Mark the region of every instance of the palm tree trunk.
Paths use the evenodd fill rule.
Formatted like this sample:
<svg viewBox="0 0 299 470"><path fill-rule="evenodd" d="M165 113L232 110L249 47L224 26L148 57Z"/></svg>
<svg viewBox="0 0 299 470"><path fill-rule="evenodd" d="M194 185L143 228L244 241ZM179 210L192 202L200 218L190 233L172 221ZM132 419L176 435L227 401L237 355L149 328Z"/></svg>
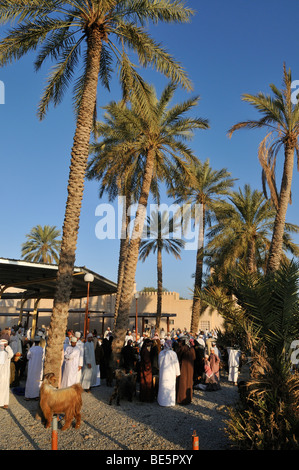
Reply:
<svg viewBox="0 0 299 470"><path fill-rule="evenodd" d="M196 265L195 278L193 299L191 319L191 323L190 330L191 334L196 335L198 332L200 313L201 315L201 300L198 295L198 293L201 289L202 285L203 267L203 250L204 246L205 220L205 207L202 203L202 219L199 225L199 241L197 250L196 261Z"/></svg>
<svg viewBox="0 0 299 470"><path fill-rule="evenodd" d="M134 285L140 245L142 232L144 223L152 179L155 157L155 153L154 149L149 149L146 162L140 197L139 198L137 211L132 234L129 246L123 281L122 290L117 318L115 326L113 345L116 361L119 357L119 355L124 342L125 333L129 325L129 315Z"/></svg>
<svg viewBox="0 0 299 470"><path fill-rule="evenodd" d="M256 258L256 240L255 242L256 237L255 236L249 241L248 248L248 252L247 263L248 269L250 273L254 273L257 271Z"/></svg>
<svg viewBox="0 0 299 470"><path fill-rule="evenodd" d="M121 240L120 245L118 275L117 290L116 297L114 319L114 325L115 325L118 312L124 274L125 265L127 257L128 250L129 244L129 236L128 229L129 223L128 208L130 204L130 200L128 196L125 196L125 202L123 210L123 223Z"/></svg>
<svg viewBox="0 0 299 470"><path fill-rule="evenodd" d="M158 240L157 259L157 305L156 324L156 328L159 329L160 327L161 318L162 314L162 252L161 245ZM160 238L161 234L159 234Z"/></svg>
<svg viewBox="0 0 299 470"><path fill-rule="evenodd" d="M273 233L270 248L267 269L267 273L275 272L279 268L283 250L283 239L287 209L290 201L292 178L293 174L294 158L294 144L287 141L285 145L285 155L283 173L280 194L279 196L278 207L275 219Z"/></svg>
<svg viewBox="0 0 299 470"><path fill-rule="evenodd" d="M66 205L59 264L57 278L57 283L47 345L44 369L44 373L53 372L58 378L60 375L63 343L67 326L69 303L71 296L72 283L80 215L84 188L84 181L89 152L90 135L92 130L94 110L96 101L101 48L102 41L100 32L97 28L93 28L87 40L87 63L84 89L79 110L71 155L71 160L68 185L68 195Z"/></svg>

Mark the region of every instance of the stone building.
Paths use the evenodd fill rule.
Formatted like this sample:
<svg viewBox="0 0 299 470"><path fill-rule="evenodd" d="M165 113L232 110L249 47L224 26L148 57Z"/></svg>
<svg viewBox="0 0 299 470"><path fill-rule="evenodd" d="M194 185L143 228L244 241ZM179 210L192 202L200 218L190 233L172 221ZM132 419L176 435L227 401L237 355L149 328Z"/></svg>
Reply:
<svg viewBox="0 0 299 470"><path fill-rule="evenodd" d="M192 299L180 299L179 293L173 292L164 292L162 298L162 317L160 326L166 332L172 329L190 329L191 319ZM136 305L137 307L137 331L140 332L155 325L155 316L157 301L157 292L139 292L138 300L132 295L132 300L128 328L133 329L136 324ZM95 328L100 335L109 326L113 329L115 299L115 294L89 297L89 328L92 332ZM4 299L0 301L0 329L17 324L19 320L21 301ZM70 309L68 326L76 330L83 330L87 298L80 299L72 299L70 303ZM221 328L222 324L222 318L217 311L207 308L204 312L200 319L199 330ZM41 299L37 309L37 325L49 326L53 302L51 299ZM34 308L34 299L28 299L23 307L22 323L28 322L31 327Z"/></svg>
<svg viewBox="0 0 299 470"><path fill-rule="evenodd" d="M0 328L11 327L20 321L30 327L48 326L50 322L56 279L57 266L51 266L15 260L0 259ZM85 267L75 267L74 272L74 279L67 327L83 331L86 311L88 310L90 331L97 330L98 334L102 334L109 325L113 330L116 284L94 272L94 282L90 282L90 293L87 301L87 284L84 280L84 275L93 273ZM166 332L172 329L190 329L191 321L192 299L181 299L177 292L162 292L162 315L160 327ZM133 329L136 325L136 319L138 333L155 325L157 298L157 292L137 292L135 287L132 296L128 329ZM215 309L207 308L200 318L199 330L222 328L222 318Z"/></svg>

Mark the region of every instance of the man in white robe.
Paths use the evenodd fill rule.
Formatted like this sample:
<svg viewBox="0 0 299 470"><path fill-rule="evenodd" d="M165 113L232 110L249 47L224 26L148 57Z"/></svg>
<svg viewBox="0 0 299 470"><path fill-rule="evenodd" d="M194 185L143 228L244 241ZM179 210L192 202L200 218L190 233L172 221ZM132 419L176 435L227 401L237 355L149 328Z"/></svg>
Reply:
<svg viewBox="0 0 299 470"><path fill-rule="evenodd" d="M73 336L70 340L70 345L65 348L64 355L64 361L62 377L61 381L60 388L65 388L70 386L78 382L78 376L80 357L80 349L77 345L77 338Z"/></svg>
<svg viewBox="0 0 299 470"><path fill-rule="evenodd" d="M109 338L112 334L111 328L109 327L108 327L104 334L104 338L110 339Z"/></svg>
<svg viewBox="0 0 299 470"><path fill-rule="evenodd" d="M8 408L9 401L10 379L10 366L11 360L14 354L12 348L8 344L8 340L2 338L0 341L0 407L4 408Z"/></svg>
<svg viewBox="0 0 299 470"><path fill-rule="evenodd" d="M12 329L11 332L10 340L9 341L9 345L13 351L14 354L18 353L22 353L22 346L21 335L19 332Z"/></svg>
<svg viewBox="0 0 299 470"><path fill-rule="evenodd" d="M133 343L134 339L131 331L129 330L126 335L125 338L124 343L124 345L125 347L130 339Z"/></svg>
<svg viewBox="0 0 299 470"><path fill-rule="evenodd" d="M159 373L159 383L157 401L160 406L175 406L176 402L176 379L180 374L180 368L177 354L172 349L172 344L171 340L166 340L164 344L164 349L160 352L158 357Z"/></svg>
<svg viewBox="0 0 299 470"><path fill-rule="evenodd" d="M78 369L77 378L77 383L81 383L82 373L83 364L84 360L84 342L82 342L81 337L81 332L77 332L79 331L75 332L75 337L77 338L77 342L76 346L80 349L80 356Z"/></svg>
<svg viewBox="0 0 299 470"><path fill-rule="evenodd" d="M27 376L25 388L25 400L33 399L37 399L39 396L40 388L42 381L45 352L43 347L39 345L40 339L42 339L38 336L34 338L34 344L29 350L27 354L28 363Z"/></svg>
<svg viewBox="0 0 299 470"><path fill-rule="evenodd" d="M87 335L87 340L84 345L84 362L82 376L82 381L81 385L85 391L90 391L90 387L96 383L97 379L97 368L95 358L95 351L92 332Z"/></svg>
<svg viewBox="0 0 299 470"><path fill-rule="evenodd" d="M15 330L12 330L11 333L9 341L9 345L13 351L13 352L15 355L18 351L18 336L17 338Z"/></svg>
<svg viewBox="0 0 299 470"><path fill-rule="evenodd" d="M228 381L233 382L235 386L237 383L239 372L239 368L241 355L241 351L239 349L235 348L228 347L227 349L228 355Z"/></svg>

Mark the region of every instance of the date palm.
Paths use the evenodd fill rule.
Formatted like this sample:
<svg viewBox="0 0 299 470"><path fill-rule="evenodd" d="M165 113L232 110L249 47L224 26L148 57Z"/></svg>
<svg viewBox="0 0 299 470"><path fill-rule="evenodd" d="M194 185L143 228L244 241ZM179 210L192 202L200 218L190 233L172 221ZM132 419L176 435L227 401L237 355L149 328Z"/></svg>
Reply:
<svg viewBox="0 0 299 470"><path fill-rule="evenodd" d="M169 190L170 194L177 197L176 202L190 205L191 210L190 212L199 228L198 233L199 235L196 253L196 260L195 275L191 321L190 330L193 334L198 333L199 320L201 312L201 299L194 293L202 289L203 275L204 253L204 248L206 228L211 222L214 213L222 200L222 196L227 195L236 180L232 178L230 173L224 168L220 170L213 170L210 165L209 158L204 163L198 161L190 166L191 180L184 180L183 178L175 179L172 186Z"/></svg>
<svg viewBox="0 0 299 470"><path fill-rule="evenodd" d="M96 123L97 135L101 136L100 140L94 141L90 147L90 152L92 157L87 166L87 179L93 179L100 182L99 193L99 198L102 198L107 193L109 201L113 201L118 197L119 201L122 205L122 225L120 237L120 244L117 283L117 289L114 316L114 322L118 314L118 309L122 285L125 264L129 242L129 231L128 229L131 218L129 213L131 204L137 202L141 186L140 181L143 169L143 161L142 156L134 152L127 155L126 150L127 143L131 138L130 119L127 123L124 119L127 105L123 99L118 103L113 102L103 108L105 109L104 120ZM118 158L114 157L118 154Z"/></svg>
<svg viewBox="0 0 299 470"><path fill-rule="evenodd" d="M299 331L298 312L298 263L282 261L279 268L272 276L266 276L255 273L250 275L240 272L236 272L231 283L231 289L244 314L242 325L244 330L246 341L245 348L250 354L252 360L249 379L246 385L249 393L248 400L243 401L243 407L234 409L230 414L229 429L230 437L242 448L261 449L298 449L298 440L294 437L298 434L299 416L299 379L292 364L292 343L297 341Z"/></svg>
<svg viewBox="0 0 299 470"><path fill-rule="evenodd" d="M109 82L114 70L114 64L119 72L120 83L125 97L133 93L138 97L140 107L145 113L148 91L145 84L133 65L128 54L131 51L135 53L141 66L151 66L188 90L192 87L180 64L145 31L146 22L158 23L163 22L187 22L194 12L178 1L157 0L4 0L0 2L0 20L1 24L14 23L0 42L0 64L4 66L38 49L35 67L37 71L48 60L55 62L38 107L38 116L42 119L51 103L58 105L70 83L74 79L74 102L76 113L76 127L72 148L62 240L54 305L49 334L45 364L45 373L50 371L58 375L60 371L61 350L67 321L83 192L85 174L88 157L90 137L94 122L97 92L99 82L109 89ZM77 74L81 66L82 73L78 78Z"/></svg>
<svg viewBox="0 0 299 470"><path fill-rule="evenodd" d="M230 410L226 431L233 443L243 449L273 450L298 449L297 439L299 419L299 378L292 357L299 333L298 310L298 294L299 268L298 263L282 260L279 269L269 276L257 271L252 273L240 266L232 270L227 278L222 292L210 287L199 293L203 301L219 311L229 329L230 334L223 338L225 348L232 339L234 344L239 344L242 350L251 356L251 364L249 376L246 382L246 398L244 394L238 405Z"/></svg>
<svg viewBox="0 0 299 470"><path fill-rule="evenodd" d="M276 212L271 201L267 200L261 191L251 189L250 185L245 184L244 189L239 188L238 191L234 191L228 196L228 200L221 205L216 212L216 223L211 227L207 233L207 239L210 240L207 245L207 253L210 253L210 266L213 267L214 277L220 273L226 273L241 263L251 274L265 268L265 260L267 260ZM293 243L290 234L299 232L299 227L292 224L286 224L283 242L283 247L285 252L290 251L293 255L298 256L299 252L299 247Z"/></svg>
<svg viewBox="0 0 299 470"><path fill-rule="evenodd" d="M44 226L38 225L32 228L29 234L26 235L27 241L22 244L22 248L21 257L26 261L40 262L48 264L58 263L59 259L59 253L61 242L58 238L60 235L60 231L54 226Z"/></svg>
<svg viewBox="0 0 299 470"><path fill-rule="evenodd" d="M122 346L125 332L127 328L137 265L141 238L149 196L153 183L157 184L158 179L166 180L170 173L170 169L176 168L182 175L190 173L189 166L197 160L194 156L192 151L185 142L192 139L195 129L208 129L208 121L204 119L195 117L189 117L190 111L198 105L199 98L195 97L180 103L169 106L177 88L175 84L171 83L164 88L159 100L152 86L148 109L146 113L138 106L138 102L131 101L131 109L124 114L125 121L129 120L133 125L131 126L132 132L131 140L126 142L125 146L127 155L136 154L142 156L144 164L141 181L140 194L133 228L128 250L118 314L115 325L115 335L116 355ZM114 155L124 155L121 152Z"/></svg>
<svg viewBox="0 0 299 470"><path fill-rule="evenodd" d="M293 103L292 88L292 81L291 70L287 71L284 63L283 72L283 77L284 89L280 90L273 84L269 85L272 91L274 96L266 95L260 92L256 95L244 94L242 99L256 108L261 115L260 120L251 120L239 123L233 126L229 131L230 138L236 130L245 128L250 129L266 129L267 133L260 145L260 159L263 169L263 173L269 186L271 193L271 197L277 208L267 267L267 272L273 272L277 270L282 258L283 248L283 239L287 209L291 199L291 190L293 174L294 161L295 153L298 161L299 151L298 143L299 129L299 101ZM280 191L276 190L275 173L276 162L280 149L283 149L284 153L283 171L281 180Z"/></svg>
<svg viewBox="0 0 299 470"><path fill-rule="evenodd" d="M172 234L176 232L176 228L173 217L170 220L168 211L161 212L159 208L151 212L150 216L147 217L146 238L142 239L141 241L139 253L139 259L144 262L151 253L157 253L157 301L156 324L156 328L160 328L160 324L162 313L163 274L162 267L162 252L164 251L169 254L172 254L176 259L180 259L180 251L184 246L184 241L179 238L173 238Z"/></svg>
<svg viewBox="0 0 299 470"><path fill-rule="evenodd" d="M100 182L99 197L101 198L105 192L111 202L118 196L123 208L117 283L117 289L114 316L114 323L117 317L124 273L124 269L129 245L129 224L131 220L130 210L131 204L135 204L138 200L142 183L142 177L144 170L145 158L143 154L135 151L134 145L131 145L136 136L136 129L135 118L139 119L134 110L130 108L130 103L123 100L117 103L113 101L103 108L105 111L103 121L97 122L96 126L97 134L102 137L91 144L90 151L92 157L88 164L87 171L87 178L96 180ZM153 194L157 195L158 191L157 175L155 173L152 179L151 190Z"/></svg>

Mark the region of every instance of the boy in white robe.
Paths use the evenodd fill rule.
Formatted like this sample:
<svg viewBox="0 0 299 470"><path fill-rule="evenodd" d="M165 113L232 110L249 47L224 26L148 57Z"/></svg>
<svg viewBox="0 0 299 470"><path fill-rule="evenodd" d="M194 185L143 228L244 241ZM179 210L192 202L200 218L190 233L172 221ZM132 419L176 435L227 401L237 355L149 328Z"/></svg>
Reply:
<svg viewBox="0 0 299 470"><path fill-rule="evenodd" d="M171 340L166 340L164 344L164 349L160 352L158 357L159 373L159 383L157 401L160 406L175 406L176 402L176 379L180 374L180 368L178 358L176 353L172 349L172 344Z"/></svg>
<svg viewBox="0 0 299 470"><path fill-rule="evenodd" d="M4 408L8 408L9 401L10 379L10 366L11 360L14 354L6 339L1 339L0 342L0 407Z"/></svg>

